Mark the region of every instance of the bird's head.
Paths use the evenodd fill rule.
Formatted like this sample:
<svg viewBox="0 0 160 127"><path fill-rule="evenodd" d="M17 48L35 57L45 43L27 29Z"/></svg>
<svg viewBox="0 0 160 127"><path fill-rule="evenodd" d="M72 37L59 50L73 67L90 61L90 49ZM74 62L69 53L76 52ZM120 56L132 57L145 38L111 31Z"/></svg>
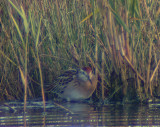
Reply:
<svg viewBox="0 0 160 127"><path fill-rule="evenodd" d="M93 75L91 67L83 67L82 70L84 70L88 75L91 80L93 76Z"/></svg>
<svg viewBox="0 0 160 127"><path fill-rule="evenodd" d="M90 82L93 76L92 69L89 67L83 67L80 71L78 76L79 76L80 79L84 81L90 80Z"/></svg>

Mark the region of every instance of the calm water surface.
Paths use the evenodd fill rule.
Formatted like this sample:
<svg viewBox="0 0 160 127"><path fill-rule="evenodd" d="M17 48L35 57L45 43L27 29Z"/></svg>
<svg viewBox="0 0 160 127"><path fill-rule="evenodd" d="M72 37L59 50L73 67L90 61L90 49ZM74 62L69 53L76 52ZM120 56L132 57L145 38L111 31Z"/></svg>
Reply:
<svg viewBox="0 0 160 127"><path fill-rule="evenodd" d="M46 112L44 113L43 107L43 103L41 102L28 102L27 105L27 110L24 116L23 107L23 103L21 102L10 102L8 103L1 103L0 106L0 126L24 126L26 120L26 125L29 126L56 126L54 125L63 126L116 126L136 126L153 125L157 126L160 125L160 106L158 103L154 104L142 105L129 104L123 105L116 105L112 104L104 105L92 105L84 103L61 103L47 102L46 105Z"/></svg>

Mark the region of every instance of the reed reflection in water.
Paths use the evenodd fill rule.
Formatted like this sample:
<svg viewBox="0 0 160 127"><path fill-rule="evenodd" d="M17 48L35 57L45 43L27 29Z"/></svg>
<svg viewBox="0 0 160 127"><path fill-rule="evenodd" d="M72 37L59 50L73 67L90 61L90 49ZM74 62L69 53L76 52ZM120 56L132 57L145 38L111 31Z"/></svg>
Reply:
<svg viewBox="0 0 160 127"><path fill-rule="evenodd" d="M25 115L26 125L29 126L45 126L49 125L70 126L123 126L140 125L138 126L147 125L160 125L160 105L158 104L139 105L135 104L115 105L116 104L100 105L92 105L85 103L70 103L68 102L62 103L46 102L46 111L44 114L43 109L43 103L41 102L33 102L33 101L27 103L27 110L25 114L23 111L23 103L21 102L11 102L0 104L0 125L7 126L24 126L24 117Z"/></svg>

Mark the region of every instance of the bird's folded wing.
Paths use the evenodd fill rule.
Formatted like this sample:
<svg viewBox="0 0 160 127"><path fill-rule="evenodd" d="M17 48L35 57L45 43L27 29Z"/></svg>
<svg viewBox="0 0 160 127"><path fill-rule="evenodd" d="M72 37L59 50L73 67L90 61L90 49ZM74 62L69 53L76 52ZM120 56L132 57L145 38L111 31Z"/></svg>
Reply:
<svg viewBox="0 0 160 127"><path fill-rule="evenodd" d="M66 86L67 88L68 83L69 85L71 81L72 82L75 77L76 79L77 73L78 75L78 70L74 69L70 69L70 70L65 71L63 74L56 78L52 84L47 86L46 89L46 91L56 93L62 93L65 88Z"/></svg>

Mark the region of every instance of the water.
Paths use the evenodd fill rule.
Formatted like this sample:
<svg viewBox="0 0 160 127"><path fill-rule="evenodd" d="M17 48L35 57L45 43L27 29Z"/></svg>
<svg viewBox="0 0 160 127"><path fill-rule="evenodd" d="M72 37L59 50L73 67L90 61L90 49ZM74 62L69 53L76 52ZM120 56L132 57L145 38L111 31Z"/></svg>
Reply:
<svg viewBox="0 0 160 127"><path fill-rule="evenodd" d="M26 125L29 126L53 126L57 125L62 126L135 126L155 125L160 125L160 107L159 103L155 104L140 105L136 104L116 105L112 104L104 105L92 105L84 103L60 103L62 104L51 102L47 102L46 105L46 111L44 114L43 109L43 103L41 102L28 102L27 105L27 110L24 116L23 107L23 103L21 102L8 102L10 103L0 104L0 126L24 126L26 120Z"/></svg>

